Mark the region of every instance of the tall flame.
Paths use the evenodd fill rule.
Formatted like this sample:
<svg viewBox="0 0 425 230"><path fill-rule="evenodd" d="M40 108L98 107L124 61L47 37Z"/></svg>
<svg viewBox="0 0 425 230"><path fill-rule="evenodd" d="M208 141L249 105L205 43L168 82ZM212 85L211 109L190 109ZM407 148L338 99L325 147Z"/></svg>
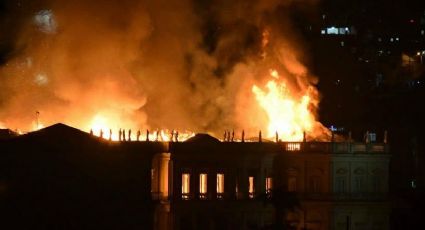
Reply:
<svg viewBox="0 0 425 230"><path fill-rule="evenodd" d="M266 136L271 138L277 135L281 140L288 141L299 141L303 140L304 134L313 131L313 128L316 121L313 113L309 109L311 102L312 96L310 92L312 88L308 88L305 94L299 99L293 96L289 90L284 80L280 78L279 73L275 70L270 70L270 75L272 79L267 82L265 86L265 90L256 85L252 86L252 91L255 95L257 101L261 107L267 113L268 123Z"/></svg>

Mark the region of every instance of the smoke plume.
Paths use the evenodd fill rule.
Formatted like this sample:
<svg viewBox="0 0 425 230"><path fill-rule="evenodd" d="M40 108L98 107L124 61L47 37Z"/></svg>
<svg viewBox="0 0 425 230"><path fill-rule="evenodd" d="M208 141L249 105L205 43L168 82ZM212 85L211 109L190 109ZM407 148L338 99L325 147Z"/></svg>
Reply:
<svg viewBox="0 0 425 230"><path fill-rule="evenodd" d="M316 81L303 64L303 50L290 16L294 4L308 8L315 6L315 1L269 0L265 1L251 0L228 1L224 0L155 0L110 0L106 1L66 0L32 1L22 1L19 6L14 0L5 4L10 13L2 18L4 28L14 28L14 34L2 37L2 42L8 45L0 69L0 121L7 127L30 131L36 119L46 125L63 122L85 130L89 129L93 119L101 117L114 129L123 128L142 129L151 128L185 129L220 133L227 128L256 132L264 126L251 90L253 83L264 83L265 77L271 68L278 70L288 83L288 87L300 97ZM313 101L313 106L317 106L318 101ZM37 119L36 111L40 112Z"/></svg>

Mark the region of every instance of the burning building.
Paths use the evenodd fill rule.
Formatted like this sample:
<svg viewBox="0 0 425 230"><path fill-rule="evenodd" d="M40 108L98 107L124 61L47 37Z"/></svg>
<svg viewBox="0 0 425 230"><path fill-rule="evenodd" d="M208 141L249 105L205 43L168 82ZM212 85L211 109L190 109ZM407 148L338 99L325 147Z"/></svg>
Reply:
<svg viewBox="0 0 425 230"><path fill-rule="evenodd" d="M72 226L131 228L141 226L150 229L198 229L202 228L231 229L259 228L284 223L301 228L315 229L340 228L347 226L378 228L386 225L388 216L386 200L389 158L387 144L353 142L336 139L317 117L320 95L316 88L317 78L307 70L305 53L290 17L294 10L304 15L317 1L188 1L135 1L131 0L95 1L50 1L27 6L11 15L11 28L17 28L10 43L10 51L0 67L0 124L26 134L0 141L1 156L0 195L13 224L57 228ZM202 133L219 134L226 130L221 140ZM77 128L52 124L63 122Z"/></svg>
<svg viewBox="0 0 425 230"><path fill-rule="evenodd" d="M221 141L207 134L197 134L183 142L170 141L136 140L109 141L67 126L59 124L35 132L0 141L1 159L0 197L3 203L2 210L15 227L28 226L47 227L68 226L80 228L91 226L101 227L159 229L262 229L273 226L286 225L298 229L388 229L390 208L388 201L388 167L390 155L387 143L343 141L325 141L271 142L260 139L256 141Z"/></svg>

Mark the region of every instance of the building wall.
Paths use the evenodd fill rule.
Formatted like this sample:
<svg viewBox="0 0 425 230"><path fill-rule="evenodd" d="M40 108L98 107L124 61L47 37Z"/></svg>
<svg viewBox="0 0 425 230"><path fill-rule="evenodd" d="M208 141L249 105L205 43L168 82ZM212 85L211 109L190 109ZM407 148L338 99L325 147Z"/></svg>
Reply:
<svg viewBox="0 0 425 230"><path fill-rule="evenodd" d="M301 143L300 148L286 148L284 143L258 143L254 144L240 143L217 143L210 145L199 146L182 143L182 148L171 148L170 155L168 179L169 189L161 188L161 191L169 191L170 198L163 202L168 202L170 214L164 215L165 208L160 209L165 222L170 224L168 229L257 229L274 223L278 218L282 218L296 229L361 229L388 229L390 207L387 200L388 186L388 172L389 156L385 147L345 143L334 145L330 143ZM266 184L266 177L272 177L273 191L282 191L288 194L296 194L300 204L295 210L282 212L283 216L279 217L272 200L267 201ZM190 174L190 192L185 197L182 193L182 173ZM200 194L200 173L207 174L207 194ZM218 173L224 174L224 193L219 195L216 190ZM249 193L249 176L254 178L254 194ZM163 155L154 158L154 165L164 159ZM166 184L159 181L155 184Z"/></svg>

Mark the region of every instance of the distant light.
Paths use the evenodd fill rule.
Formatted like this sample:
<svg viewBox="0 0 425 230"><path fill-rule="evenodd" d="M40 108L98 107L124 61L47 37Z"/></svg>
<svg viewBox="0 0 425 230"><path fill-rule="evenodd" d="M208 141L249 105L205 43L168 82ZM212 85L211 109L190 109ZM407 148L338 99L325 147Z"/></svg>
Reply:
<svg viewBox="0 0 425 230"><path fill-rule="evenodd" d="M421 52L417 52L417 56L420 56L421 54Z"/></svg>
<svg viewBox="0 0 425 230"><path fill-rule="evenodd" d="M400 38L396 37L396 41L399 41L399 39Z"/></svg>
<svg viewBox="0 0 425 230"><path fill-rule="evenodd" d="M343 48L345 44L344 41L341 41L340 44Z"/></svg>
<svg viewBox="0 0 425 230"><path fill-rule="evenodd" d="M408 22L413 23L416 21L414 19L409 19L411 20Z"/></svg>
<svg viewBox="0 0 425 230"><path fill-rule="evenodd" d="M338 29L333 26L332 27L328 27L327 30L327 34L338 34Z"/></svg>
<svg viewBox="0 0 425 230"><path fill-rule="evenodd" d="M321 34L326 34L326 30L321 30Z"/></svg>
<svg viewBox="0 0 425 230"><path fill-rule="evenodd" d="M416 180L414 179L413 178L410 182L411 188L415 189L416 187Z"/></svg>
<svg viewBox="0 0 425 230"><path fill-rule="evenodd" d="M390 41L391 42L395 41L394 40L391 36Z"/></svg>
<svg viewBox="0 0 425 230"><path fill-rule="evenodd" d="M378 42L382 42L382 38L379 37L378 40Z"/></svg>

